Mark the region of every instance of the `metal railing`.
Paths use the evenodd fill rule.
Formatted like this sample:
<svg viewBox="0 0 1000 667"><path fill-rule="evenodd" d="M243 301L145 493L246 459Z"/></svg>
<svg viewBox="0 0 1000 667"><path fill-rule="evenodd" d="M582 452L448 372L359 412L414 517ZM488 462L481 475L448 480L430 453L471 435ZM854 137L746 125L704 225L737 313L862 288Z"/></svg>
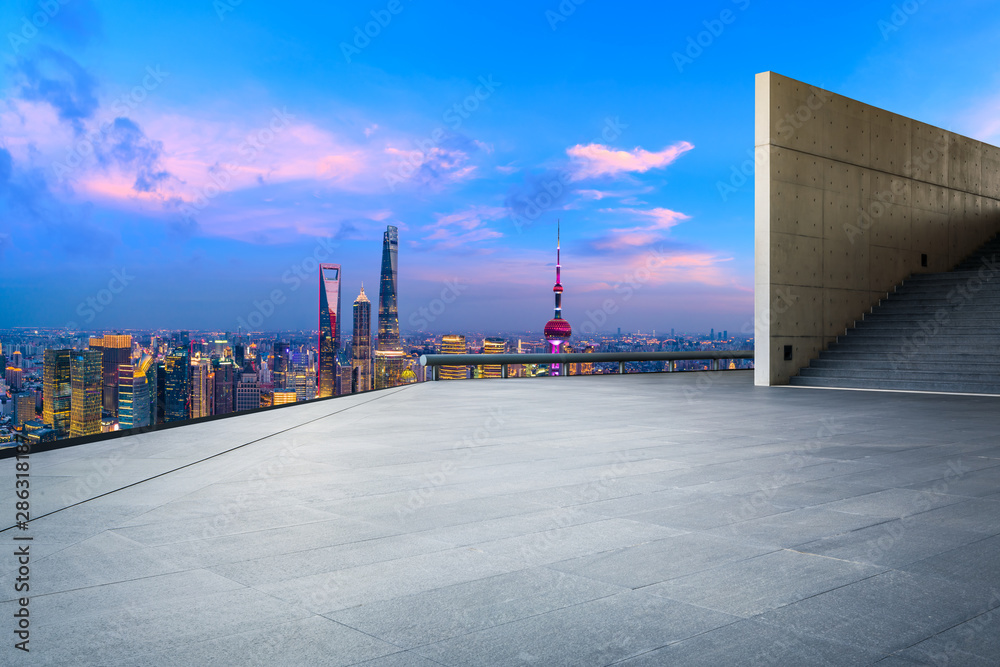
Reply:
<svg viewBox="0 0 1000 667"><path fill-rule="evenodd" d="M512 364L560 364L559 375L565 375L570 363L598 363L617 362L619 366L619 373L624 375L626 362L657 361L668 361L667 372L674 372L676 361L701 360L711 360L711 370L719 370L719 360L754 359L754 350L712 350L705 351L643 352L547 353L515 354L443 354L421 355L419 359L421 365L431 367L433 371L432 380L438 380L440 366L501 366L501 377L508 378L508 367Z"/></svg>

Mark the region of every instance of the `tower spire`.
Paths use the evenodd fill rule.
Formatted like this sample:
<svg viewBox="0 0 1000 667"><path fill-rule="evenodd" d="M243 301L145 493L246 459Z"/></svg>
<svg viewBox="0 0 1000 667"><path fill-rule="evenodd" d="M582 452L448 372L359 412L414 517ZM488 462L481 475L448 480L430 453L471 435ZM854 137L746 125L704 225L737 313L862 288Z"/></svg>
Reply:
<svg viewBox="0 0 1000 667"><path fill-rule="evenodd" d="M547 323L544 329L544 334L552 349L552 353L559 353L563 341L570 338L572 331L570 325L562 318L561 307L561 300L563 289L561 282L561 224L557 219L557 248L556 281L553 288L555 303L554 318ZM555 375L560 373L560 364L552 364L552 371Z"/></svg>

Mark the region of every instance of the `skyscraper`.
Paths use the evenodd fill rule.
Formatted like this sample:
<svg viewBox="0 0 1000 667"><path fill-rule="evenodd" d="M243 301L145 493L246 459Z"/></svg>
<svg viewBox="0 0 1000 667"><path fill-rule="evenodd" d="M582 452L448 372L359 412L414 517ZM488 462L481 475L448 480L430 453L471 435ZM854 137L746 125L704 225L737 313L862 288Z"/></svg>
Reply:
<svg viewBox="0 0 1000 667"><path fill-rule="evenodd" d="M210 360L202 357L197 353L190 363L190 415L191 419L213 415L214 405L214 376Z"/></svg>
<svg viewBox="0 0 1000 667"><path fill-rule="evenodd" d="M102 399L103 409L111 413L113 417L118 417L118 367L122 364L131 363L132 335L105 335L99 338L93 336L89 340L89 347L93 350L100 350L102 354Z"/></svg>
<svg viewBox="0 0 1000 667"><path fill-rule="evenodd" d="M379 298L378 323L378 349L382 351L400 350L397 293L398 229L394 226L388 226L383 238L383 246Z"/></svg>
<svg viewBox="0 0 1000 667"><path fill-rule="evenodd" d="M559 353L562 343L571 337L572 331L570 324L562 318L561 305L561 299L563 291L561 280L560 239L558 223L557 224L557 251L556 280L553 290L555 297L555 304L554 317L548 321L544 328L544 334L551 347L551 353ZM551 374L558 374L560 370L560 364L551 364Z"/></svg>
<svg viewBox="0 0 1000 667"><path fill-rule="evenodd" d="M103 384L102 355L100 350L73 351L70 360L71 390L70 413L70 438L101 433L102 389Z"/></svg>
<svg viewBox="0 0 1000 667"><path fill-rule="evenodd" d="M228 414L234 412L235 408L235 368L233 362L227 358L214 365L215 384L214 391L214 414Z"/></svg>
<svg viewBox="0 0 1000 667"><path fill-rule="evenodd" d="M352 369L352 375L351 392L355 393L372 389L372 357L371 334L371 302L366 296L362 285L360 293L353 305Z"/></svg>
<svg viewBox="0 0 1000 667"><path fill-rule="evenodd" d="M506 352L506 340L502 338L487 338L484 340L483 351L484 354L502 354ZM482 366L482 378L498 378L502 377L502 366L499 364L488 364Z"/></svg>
<svg viewBox="0 0 1000 667"><path fill-rule="evenodd" d="M54 430L59 438L67 437L70 428L71 392L71 381L70 358L73 350L67 349L45 350L43 365L43 423Z"/></svg>
<svg viewBox="0 0 1000 667"><path fill-rule="evenodd" d="M186 420L189 416L188 401L189 392L188 379L189 375L188 364L188 356L186 351L177 350L174 354L168 355L165 360L164 370L165 374L165 404L164 421L169 422Z"/></svg>
<svg viewBox="0 0 1000 667"><path fill-rule="evenodd" d="M442 337L441 354L465 354L467 350L465 335L445 335ZM468 379L468 367L464 366L440 366L439 371L439 378L445 380Z"/></svg>
<svg viewBox="0 0 1000 667"><path fill-rule="evenodd" d="M261 392L256 373L244 373L241 378L236 387L236 407L237 411L242 411L254 409L261 407Z"/></svg>
<svg viewBox="0 0 1000 667"><path fill-rule="evenodd" d="M275 341L272 348L272 353L273 363L271 367L272 373L272 382L275 388L285 389L288 384L288 377L289 361L288 359L289 347L288 343L281 341Z"/></svg>
<svg viewBox="0 0 1000 667"><path fill-rule="evenodd" d="M337 354L340 347L340 334L341 328L339 315L340 307L340 290L341 268L339 264L321 264L319 268L320 274L319 299L319 332L317 370L317 397L329 397L335 394L338 373L337 364Z"/></svg>
<svg viewBox="0 0 1000 667"><path fill-rule="evenodd" d="M13 416L13 424L15 428L19 429L24 423L35 419L36 415L35 402L35 396L33 392L14 393L13 400L14 405Z"/></svg>
<svg viewBox="0 0 1000 667"><path fill-rule="evenodd" d="M402 349L396 350L375 350L374 355L374 389L381 389L398 386L402 381L402 375L406 368L407 364L406 354Z"/></svg>
<svg viewBox="0 0 1000 667"><path fill-rule="evenodd" d="M152 359L147 354L138 365L128 364L119 365L118 407L119 425L122 429L138 428L150 425L151 421L150 410L149 385L146 372L152 363Z"/></svg>

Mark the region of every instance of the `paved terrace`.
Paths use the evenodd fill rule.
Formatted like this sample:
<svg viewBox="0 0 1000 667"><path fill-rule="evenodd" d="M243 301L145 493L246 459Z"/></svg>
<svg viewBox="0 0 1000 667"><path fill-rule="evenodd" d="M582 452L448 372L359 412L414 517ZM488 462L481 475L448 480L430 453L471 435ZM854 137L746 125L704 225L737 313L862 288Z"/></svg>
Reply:
<svg viewBox="0 0 1000 667"><path fill-rule="evenodd" d="M996 665L1000 656L1000 398L752 387L752 372L720 372L431 383L321 402L31 455L32 520L29 530L3 532L0 664L110 665L535 665L912 664ZM13 535L31 535L30 655L14 650ZM14 462L0 461L4 515L13 518Z"/></svg>

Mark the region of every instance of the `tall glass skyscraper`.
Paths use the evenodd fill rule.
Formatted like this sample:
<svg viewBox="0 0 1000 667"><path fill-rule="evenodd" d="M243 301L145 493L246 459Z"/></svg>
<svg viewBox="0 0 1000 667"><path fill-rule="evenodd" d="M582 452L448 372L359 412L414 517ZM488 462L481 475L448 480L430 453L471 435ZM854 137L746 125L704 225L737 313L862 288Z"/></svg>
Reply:
<svg viewBox="0 0 1000 667"><path fill-rule="evenodd" d="M319 323L317 397L329 397L335 395L338 374L337 363L337 354L340 347L340 336L341 328L339 315L340 307L340 294L341 266L337 264L321 264L319 268L320 273L319 296Z"/></svg>
<svg viewBox="0 0 1000 667"><path fill-rule="evenodd" d="M168 355L165 360L164 368L165 380L165 404L164 421L169 422L185 420L189 417L188 400L189 391L188 382L188 356L186 351L177 350L174 354Z"/></svg>
<svg viewBox="0 0 1000 667"><path fill-rule="evenodd" d="M119 402L118 411L120 428L125 429L144 427L150 425L151 421L149 392L150 388L146 373L153 360L147 355L138 365L128 364L119 365L119 385L118 390Z"/></svg>
<svg viewBox="0 0 1000 667"><path fill-rule="evenodd" d="M89 340L89 347L93 350L100 350L102 354L102 379L103 383L102 394L103 409L111 413L114 417L118 417L118 386L119 376L118 369L120 365L131 363L132 335L105 335L99 338L93 336Z"/></svg>
<svg viewBox="0 0 1000 667"><path fill-rule="evenodd" d="M273 365L271 366L273 387L277 389L286 389L288 381L288 357L289 347L288 343L281 341L275 341L272 348Z"/></svg>
<svg viewBox="0 0 1000 667"><path fill-rule="evenodd" d="M379 298L378 323L378 347L379 351L401 350L399 331L397 296L398 229L394 226L388 226L383 238L383 246Z"/></svg>
<svg viewBox="0 0 1000 667"><path fill-rule="evenodd" d="M190 361L190 378L191 390L190 417L193 419L212 415L214 410L214 397L215 379L210 360L197 355Z"/></svg>
<svg viewBox="0 0 1000 667"><path fill-rule="evenodd" d="M71 378L70 359L73 351L69 349L54 350L50 349L44 351L43 372L43 423L53 429L59 438L67 438L70 428L71 396Z"/></svg>
<svg viewBox="0 0 1000 667"><path fill-rule="evenodd" d="M362 285L360 294L354 302L353 307L352 367L352 374L351 391L355 393L372 389L372 357L371 334L371 302L366 296Z"/></svg>
<svg viewBox="0 0 1000 667"><path fill-rule="evenodd" d="M70 360L71 388L70 417L70 438L101 433L102 391L103 378L102 355L100 350L73 351Z"/></svg>

